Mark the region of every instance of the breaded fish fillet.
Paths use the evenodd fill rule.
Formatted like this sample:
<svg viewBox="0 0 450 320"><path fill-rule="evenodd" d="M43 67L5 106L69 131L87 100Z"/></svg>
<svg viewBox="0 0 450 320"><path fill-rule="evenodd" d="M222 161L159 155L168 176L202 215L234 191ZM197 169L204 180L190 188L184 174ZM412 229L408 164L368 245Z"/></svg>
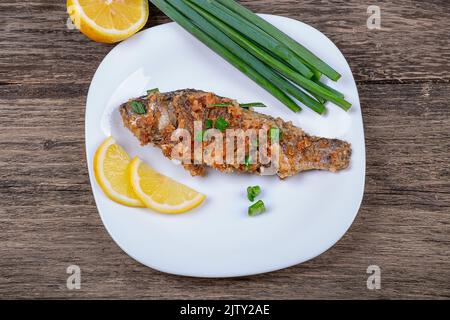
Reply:
<svg viewBox="0 0 450 320"><path fill-rule="evenodd" d="M212 93L189 89L163 93L156 92L127 102L120 106L120 112L125 126L135 135L142 145L150 144L161 149L166 158L173 159L173 150L180 141L174 141L172 136L176 129L186 129L194 138L194 121L217 127L218 122L226 125L226 129L258 130L269 131L275 127L279 132L279 161L274 173L282 179L296 174L302 171L317 169L335 172L348 167L351 154L350 144L341 140L310 136L301 129L296 127L291 123L241 107L236 101L218 96ZM227 138L224 137L223 161L218 161L199 163L183 163L184 167L193 175L205 175L208 165L223 172L243 172L261 174L265 174L265 170L272 165L260 162L230 163L225 162ZM250 146L245 149L247 161L250 153ZM213 140L201 142L206 147ZM257 145L256 149L262 147Z"/></svg>

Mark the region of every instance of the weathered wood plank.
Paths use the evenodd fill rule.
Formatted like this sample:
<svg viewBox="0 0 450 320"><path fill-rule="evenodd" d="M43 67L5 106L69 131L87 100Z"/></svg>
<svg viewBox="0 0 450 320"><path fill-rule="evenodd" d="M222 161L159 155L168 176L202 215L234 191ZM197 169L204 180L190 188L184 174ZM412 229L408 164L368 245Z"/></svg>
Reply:
<svg viewBox="0 0 450 320"><path fill-rule="evenodd" d="M329 251L307 263L270 274L237 279L218 280L185 278L163 274L140 265L120 250L108 236L99 218L89 186L84 148L84 108L87 86L84 82L68 86L63 83L49 85L41 83L0 86L0 297L100 298L270 298L285 299L308 298L413 298L450 297L450 178L450 110L448 106L449 83L363 84L359 86L364 118L367 149L367 171L366 190L361 210L349 232ZM372 291L366 289L366 267L373 263L382 267L382 290ZM66 267L76 263L82 270L82 288L79 292L66 290Z"/></svg>
<svg viewBox="0 0 450 320"><path fill-rule="evenodd" d="M318 3L312 0L284 0L280 1L262 0L250 1L241 1L254 11L282 15L303 21L317 28L331 38L343 52L349 61L357 81L382 81L389 80L397 82L432 80L436 82L450 82L450 76L450 38L446 32L450 27L450 2L443 0L426 1L410 0L363 2L358 0L342 1L325 0ZM99 63L113 46L91 42L76 30L69 30L66 25L67 18L65 2L42 1L1 1L0 6L0 19L2 34L0 41L0 83L89 83ZM370 4L378 4L381 9L381 30L369 30L366 25L368 16L367 9ZM170 21L152 6L148 27Z"/></svg>

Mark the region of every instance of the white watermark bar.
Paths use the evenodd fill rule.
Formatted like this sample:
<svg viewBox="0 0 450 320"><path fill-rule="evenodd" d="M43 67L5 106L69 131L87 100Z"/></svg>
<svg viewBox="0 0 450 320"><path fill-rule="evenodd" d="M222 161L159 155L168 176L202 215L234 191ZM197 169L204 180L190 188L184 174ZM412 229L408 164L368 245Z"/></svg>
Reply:
<svg viewBox="0 0 450 320"><path fill-rule="evenodd" d="M75 265L71 265L67 267L66 272L66 273L70 275L67 279L66 283L67 289L72 290L77 290L81 289L81 270L79 266Z"/></svg>
<svg viewBox="0 0 450 320"><path fill-rule="evenodd" d="M367 289L372 290L377 290L381 289L381 268L377 265L371 265L367 267L366 273L371 275L367 278L366 285L367 283Z"/></svg>
<svg viewBox="0 0 450 320"><path fill-rule="evenodd" d="M368 13L370 15L366 22L368 30L381 29L381 10L379 6L375 5L370 5L367 9L367 15Z"/></svg>

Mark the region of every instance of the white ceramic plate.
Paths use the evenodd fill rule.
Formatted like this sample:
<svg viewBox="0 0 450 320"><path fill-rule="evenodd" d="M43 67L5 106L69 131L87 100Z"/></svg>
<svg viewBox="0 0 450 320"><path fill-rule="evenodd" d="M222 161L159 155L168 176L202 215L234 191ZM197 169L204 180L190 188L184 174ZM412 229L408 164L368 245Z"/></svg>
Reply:
<svg viewBox="0 0 450 320"><path fill-rule="evenodd" d="M304 262L324 252L339 240L349 228L357 213L363 196L365 173L365 150L363 126L357 89L349 66L338 48L324 35L315 29L299 21L272 15L261 15L266 19L317 54L342 74L342 79L333 86L344 93L353 106L348 113L333 105L328 105L328 114L320 116L306 108L296 115L217 55L173 22L143 31L113 48L100 65L92 81L88 94L86 112L86 148L91 185L102 221L115 242L130 256L149 267L168 273L200 277L227 277L249 275L272 271ZM130 98L143 95L147 89L157 87L163 92L186 88L194 88L213 92L243 102L262 102L271 107L258 110L290 120L310 134L348 140L352 145L353 151L350 168L339 173L319 172L307 172L282 181L272 176L227 175L210 170L207 177L192 177L181 167L162 156L160 150L150 146L141 147L136 139L123 127L117 109L120 104ZM206 194L207 198L201 206L184 215L163 215L148 210L130 208L114 203L105 196L94 178L92 161L96 149L108 135L113 135L132 157L137 155L159 171ZM263 191L261 196L269 212L257 217L247 217L247 209L250 204L246 197L246 188L250 185L260 185Z"/></svg>

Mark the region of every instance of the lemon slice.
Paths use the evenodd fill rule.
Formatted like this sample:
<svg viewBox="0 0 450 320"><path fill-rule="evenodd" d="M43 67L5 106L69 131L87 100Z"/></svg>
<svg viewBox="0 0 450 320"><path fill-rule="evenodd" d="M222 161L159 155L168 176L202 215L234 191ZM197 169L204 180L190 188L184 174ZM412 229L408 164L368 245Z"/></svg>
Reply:
<svg viewBox="0 0 450 320"><path fill-rule="evenodd" d="M96 179L104 192L108 197L114 201L127 206L136 207L145 207L144 205L135 194L130 184L127 171L128 166L130 163L130 159L128 155L122 147L118 145L112 137L110 137L104 141L97 150L94 156L94 171Z"/></svg>
<svg viewBox="0 0 450 320"><path fill-rule="evenodd" d="M147 21L149 13L148 0L67 0L67 11L73 23L81 32L94 41L106 43L113 43L121 41L129 37L141 29Z"/></svg>
<svg viewBox="0 0 450 320"><path fill-rule="evenodd" d="M136 194L147 207L156 211L163 213L182 213L190 210L201 204L206 196L198 192L159 173L154 170L140 159L136 157L131 161L129 168L129 176L131 185Z"/></svg>

